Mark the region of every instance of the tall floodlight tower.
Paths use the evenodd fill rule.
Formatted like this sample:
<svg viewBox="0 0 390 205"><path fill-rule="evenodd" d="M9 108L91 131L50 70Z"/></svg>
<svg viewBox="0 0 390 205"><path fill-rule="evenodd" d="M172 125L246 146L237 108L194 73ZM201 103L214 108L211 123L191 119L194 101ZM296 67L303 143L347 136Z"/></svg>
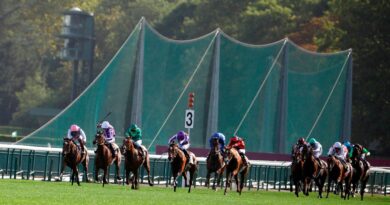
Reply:
<svg viewBox="0 0 390 205"><path fill-rule="evenodd" d="M63 12L63 24L62 28L61 33L59 37L64 39L64 46L60 52L60 56L63 60L72 61L73 63L73 77L71 99L75 99L79 93L81 87L84 87L92 81L93 75L93 68L94 48L95 44L94 25L94 21L93 14L83 11L79 8L75 7L67 11ZM79 69L79 65L81 65L81 69Z"/></svg>

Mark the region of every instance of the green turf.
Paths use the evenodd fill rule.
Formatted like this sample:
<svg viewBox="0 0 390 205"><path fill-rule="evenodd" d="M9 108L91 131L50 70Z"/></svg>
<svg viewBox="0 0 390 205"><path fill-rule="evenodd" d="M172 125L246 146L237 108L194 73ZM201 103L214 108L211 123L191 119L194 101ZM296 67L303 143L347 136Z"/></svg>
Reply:
<svg viewBox="0 0 390 205"><path fill-rule="evenodd" d="M187 193L187 189L179 188L175 194L172 188L158 187L149 187L142 185L139 190L131 190L128 186L124 186L111 184L104 187L100 184L89 183L89 184L84 183L79 187L76 185L72 186L69 182L49 182L18 180L6 180L0 180L0 204L69 204L172 204L180 204L184 205L191 204L198 204L202 205L211 204L215 205L224 204L268 204L287 205L306 204L310 205L323 204L340 204L344 205L355 204L390 204L390 196L382 196L376 195L366 197L363 203L358 198L354 198L348 201L344 201L337 196L332 194L328 199L316 199L316 193L312 193L309 197L295 197L293 193L288 192L264 191L251 191L245 190L240 197L236 192L229 191L225 197L220 189L216 192L205 188L194 188L190 194Z"/></svg>

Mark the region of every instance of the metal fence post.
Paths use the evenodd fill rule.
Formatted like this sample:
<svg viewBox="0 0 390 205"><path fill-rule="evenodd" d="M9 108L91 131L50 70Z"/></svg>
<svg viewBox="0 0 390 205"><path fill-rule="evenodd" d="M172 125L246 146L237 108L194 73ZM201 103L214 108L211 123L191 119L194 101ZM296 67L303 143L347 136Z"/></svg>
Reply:
<svg viewBox="0 0 390 205"><path fill-rule="evenodd" d="M16 177L17 167L16 169L18 162L18 158L16 157L15 156L14 169L13 171L14 179L16 179Z"/></svg>
<svg viewBox="0 0 390 205"><path fill-rule="evenodd" d="M8 166L9 162L10 158L9 160L10 156L10 148L7 149L7 154L5 168L5 173L8 174Z"/></svg>
<svg viewBox="0 0 390 205"><path fill-rule="evenodd" d="M44 176L43 181L46 181L47 172L48 160L49 151L47 151L45 157L45 161Z"/></svg>
<svg viewBox="0 0 390 205"><path fill-rule="evenodd" d="M50 162L48 176L48 181L51 181L52 175L53 160L54 159L50 159Z"/></svg>

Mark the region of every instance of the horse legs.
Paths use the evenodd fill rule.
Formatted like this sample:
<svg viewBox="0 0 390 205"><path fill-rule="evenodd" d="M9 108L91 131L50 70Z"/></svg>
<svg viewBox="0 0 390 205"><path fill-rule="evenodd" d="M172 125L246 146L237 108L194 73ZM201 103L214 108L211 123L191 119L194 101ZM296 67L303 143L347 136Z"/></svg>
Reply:
<svg viewBox="0 0 390 205"><path fill-rule="evenodd" d="M133 172L133 173L132 187L131 187L132 189L136 189L140 188L138 186L138 176L139 178L138 173L138 169L135 169Z"/></svg>
<svg viewBox="0 0 390 205"><path fill-rule="evenodd" d="M210 180L211 174L210 170L207 170L206 179L205 183L205 187L209 188L210 184Z"/></svg>
<svg viewBox="0 0 390 205"><path fill-rule="evenodd" d="M190 193L192 184L193 183L193 179L195 171L196 170L192 167L190 170L190 171L189 175L190 174L189 178L190 176L189 181L189 188L188 193Z"/></svg>
<svg viewBox="0 0 390 205"><path fill-rule="evenodd" d="M89 182L88 173L88 163L89 159L87 157L82 163L84 170L85 174L86 182Z"/></svg>
<svg viewBox="0 0 390 205"><path fill-rule="evenodd" d="M99 168L95 166L95 182L98 182L99 181L98 176L99 172Z"/></svg>
<svg viewBox="0 0 390 205"><path fill-rule="evenodd" d="M76 183L77 181L78 186L80 186L79 177L79 175L78 170L76 165L75 164L72 168L72 184L73 186L74 178L76 178Z"/></svg>
<svg viewBox="0 0 390 205"><path fill-rule="evenodd" d="M369 176L368 176L366 172L367 177L366 175L366 177L363 177L365 178L361 180L361 188L360 190L361 200L363 200L364 193L366 186Z"/></svg>
<svg viewBox="0 0 390 205"><path fill-rule="evenodd" d="M231 180L232 176L231 177L232 173L227 170L226 173L226 183L224 193L225 196L227 192L227 188L230 187Z"/></svg>
<svg viewBox="0 0 390 205"><path fill-rule="evenodd" d="M185 187L187 187L188 186L187 181L187 173L185 170L182 172L182 176L185 183Z"/></svg>
<svg viewBox="0 0 390 205"><path fill-rule="evenodd" d="M306 178L302 181L304 182L303 185L303 194L307 196L309 195L309 188L311 180L312 179L308 177L304 177Z"/></svg>
<svg viewBox="0 0 390 205"><path fill-rule="evenodd" d="M346 199L350 200L349 199L351 188L351 184L350 179L346 180L345 181L345 193L344 200Z"/></svg>
<svg viewBox="0 0 390 205"><path fill-rule="evenodd" d="M221 182L222 174L222 173L215 172L215 178L217 179L216 186L215 184L213 188L216 190L217 190Z"/></svg>
<svg viewBox="0 0 390 205"><path fill-rule="evenodd" d="M104 168L103 181L103 186L104 188L104 184L108 184L107 177L106 179L108 172L108 167L106 167Z"/></svg>
<svg viewBox="0 0 390 205"><path fill-rule="evenodd" d="M130 170L126 168L125 171L125 182L128 186L129 184L129 182Z"/></svg>
<svg viewBox="0 0 390 205"><path fill-rule="evenodd" d="M242 173L240 175L240 192L239 192L241 196L241 194L244 186L245 178L246 174Z"/></svg>
<svg viewBox="0 0 390 205"><path fill-rule="evenodd" d="M326 198L328 198L329 194L332 181L330 178L330 175L328 178L327 191Z"/></svg>
<svg viewBox="0 0 390 205"><path fill-rule="evenodd" d="M61 168L60 176L59 177L59 181L62 181L63 175L64 170L66 166L66 164L65 160L63 160Z"/></svg>
<svg viewBox="0 0 390 205"><path fill-rule="evenodd" d="M148 182L149 186L153 186L153 183L150 178L150 163L149 156L150 155L146 154L145 161L143 164L144 167L147 172L148 176Z"/></svg>
<svg viewBox="0 0 390 205"><path fill-rule="evenodd" d="M173 182L174 192L176 192L177 182L177 173L174 173L173 176Z"/></svg>
<svg viewBox="0 0 390 205"><path fill-rule="evenodd" d="M324 184L323 180L321 176L319 176L315 181L315 183L318 188L318 198L322 198L323 184Z"/></svg>
<svg viewBox="0 0 390 205"><path fill-rule="evenodd" d="M344 198L344 191L342 181L338 181L337 184L338 189L340 192L341 199L342 198Z"/></svg>
<svg viewBox="0 0 390 205"><path fill-rule="evenodd" d="M116 178L117 180L121 180L120 173L120 161L117 159L115 162L116 174Z"/></svg>

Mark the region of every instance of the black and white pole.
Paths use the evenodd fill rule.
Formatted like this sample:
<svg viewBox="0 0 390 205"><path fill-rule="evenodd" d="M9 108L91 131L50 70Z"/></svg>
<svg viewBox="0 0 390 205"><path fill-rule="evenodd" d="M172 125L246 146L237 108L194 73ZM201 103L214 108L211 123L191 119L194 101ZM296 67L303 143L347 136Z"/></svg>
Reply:
<svg viewBox="0 0 390 205"><path fill-rule="evenodd" d="M187 133L189 137L190 135L190 129L192 129L194 125L194 105L194 99L195 95L192 91L190 94L189 92L188 104L188 108L185 113L185 128L187 128ZM182 185L183 188L184 186L184 181L182 181L178 183ZM187 179L187 185L189 182L189 177ZM189 173L187 170L187 176L189 176Z"/></svg>
<svg viewBox="0 0 390 205"><path fill-rule="evenodd" d="M190 129L192 129L194 125L194 108L193 110L194 104L194 99L195 95L192 91L190 94L189 92L188 104L188 108L185 113L185 128L189 129L188 130L188 134L190 137Z"/></svg>

